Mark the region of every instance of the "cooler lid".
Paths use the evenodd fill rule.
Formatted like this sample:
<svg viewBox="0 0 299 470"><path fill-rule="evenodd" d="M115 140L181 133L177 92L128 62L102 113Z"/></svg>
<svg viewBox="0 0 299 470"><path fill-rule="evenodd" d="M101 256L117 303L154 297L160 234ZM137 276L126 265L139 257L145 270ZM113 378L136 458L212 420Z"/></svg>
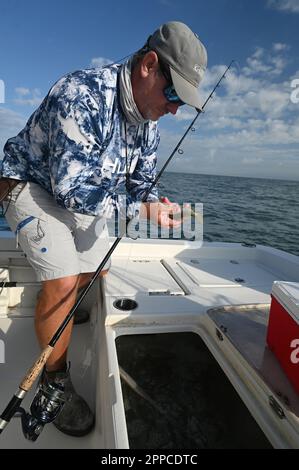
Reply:
<svg viewBox="0 0 299 470"><path fill-rule="evenodd" d="M288 312L299 325L299 283L292 282L278 281L274 281L272 289L272 293L277 300L285 307Z"/></svg>

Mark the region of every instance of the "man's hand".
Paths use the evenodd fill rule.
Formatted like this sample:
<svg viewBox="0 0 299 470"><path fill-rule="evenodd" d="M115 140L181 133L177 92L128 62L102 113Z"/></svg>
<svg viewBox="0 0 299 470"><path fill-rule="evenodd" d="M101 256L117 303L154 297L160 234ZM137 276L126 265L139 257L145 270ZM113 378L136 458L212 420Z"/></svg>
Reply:
<svg viewBox="0 0 299 470"><path fill-rule="evenodd" d="M153 202L143 203L141 211L141 217L146 218L154 222L162 227L179 227L181 224L181 220L180 213L181 215L181 210L179 205L175 203L171 203L168 198L161 198L161 202ZM179 216L175 219L175 215Z"/></svg>

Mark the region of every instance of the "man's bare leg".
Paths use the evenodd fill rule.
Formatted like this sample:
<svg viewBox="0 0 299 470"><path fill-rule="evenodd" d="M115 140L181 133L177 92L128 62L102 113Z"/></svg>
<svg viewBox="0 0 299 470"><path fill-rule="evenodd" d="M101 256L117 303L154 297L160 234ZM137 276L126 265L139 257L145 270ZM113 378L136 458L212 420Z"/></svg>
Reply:
<svg viewBox="0 0 299 470"><path fill-rule="evenodd" d="M38 298L35 316L35 327L38 340L42 349L44 349L75 303L78 291L87 285L90 281L94 273L86 273L78 275L42 282L42 290ZM46 364L46 368L49 372L61 369L65 366L66 362L67 350L70 342L73 323L72 319L57 342L53 351ZM108 270L100 272L100 277L107 274Z"/></svg>
<svg viewBox="0 0 299 470"><path fill-rule="evenodd" d="M42 291L38 299L35 316L35 327L38 340L42 349L47 345L52 337L75 303L78 287L79 275L56 279L42 282ZM46 368L49 372L61 369L65 366L66 362L67 349L70 341L73 323L72 319L62 334L55 346L46 364Z"/></svg>
<svg viewBox="0 0 299 470"><path fill-rule="evenodd" d="M80 305L79 306L74 315L74 325L82 324L88 322L90 317L89 311ZM95 273L93 272L89 272L91 273L84 273L80 274L78 285L78 289L77 294L80 294L88 284ZM104 270L106 271L103 271L99 274L98 279L107 274L108 270Z"/></svg>
<svg viewBox="0 0 299 470"><path fill-rule="evenodd" d="M73 323L73 318L62 334L55 346L53 351L46 364L46 369L43 373L41 380L47 390L51 383L58 383L63 389L65 402L62 409L53 422L56 427L61 431L72 436L82 436L88 434L92 429L94 425L95 419L94 415L84 398L78 395L72 383L69 369L66 365L67 350L70 342ZM43 282L43 288L37 304L35 322L37 336L42 348L46 346L51 338L73 306L75 302L77 294L79 281L79 275Z"/></svg>

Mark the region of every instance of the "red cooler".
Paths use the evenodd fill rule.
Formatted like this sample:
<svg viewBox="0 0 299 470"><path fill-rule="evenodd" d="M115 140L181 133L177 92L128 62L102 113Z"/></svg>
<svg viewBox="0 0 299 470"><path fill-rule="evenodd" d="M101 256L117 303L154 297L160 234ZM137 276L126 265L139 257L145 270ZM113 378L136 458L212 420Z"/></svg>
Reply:
<svg viewBox="0 0 299 470"><path fill-rule="evenodd" d="M268 328L267 337L267 343L279 361L287 376L299 395L299 283L290 282L274 281L271 296L271 304Z"/></svg>

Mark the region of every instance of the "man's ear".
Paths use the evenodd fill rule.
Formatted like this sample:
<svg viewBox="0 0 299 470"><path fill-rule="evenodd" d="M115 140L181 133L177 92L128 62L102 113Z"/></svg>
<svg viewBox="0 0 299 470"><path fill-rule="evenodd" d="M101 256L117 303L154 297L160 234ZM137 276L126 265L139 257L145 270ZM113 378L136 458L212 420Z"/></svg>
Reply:
<svg viewBox="0 0 299 470"><path fill-rule="evenodd" d="M141 73L142 77L145 77L149 75L154 72L156 72L159 67L159 62L158 57L155 51L149 51L143 58L141 64Z"/></svg>

